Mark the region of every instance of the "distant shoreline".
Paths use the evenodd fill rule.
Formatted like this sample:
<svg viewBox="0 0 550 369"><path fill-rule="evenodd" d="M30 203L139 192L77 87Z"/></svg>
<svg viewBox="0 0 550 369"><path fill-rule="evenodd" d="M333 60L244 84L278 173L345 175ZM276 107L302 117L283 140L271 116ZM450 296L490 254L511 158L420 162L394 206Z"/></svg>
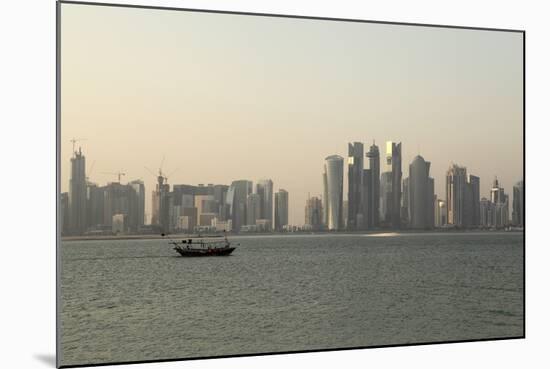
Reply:
<svg viewBox="0 0 550 369"><path fill-rule="evenodd" d="M444 230L440 229L434 230L382 230L362 231L358 231L354 232L350 231L332 232L321 231L315 232L267 232L241 233L237 234L229 233L228 237L243 237L266 236L321 235L374 235L379 234L383 236L387 234L413 234L432 233L436 234L463 233L524 233L524 229L510 230L487 230L481 229L471 230L449 229ZM61 241L98 241L121 240L147 240L176 238L177 239L192 237L197 237L197 233L192 235L180 233L181 234L170 234L164 237L157 234L131 235L79 236L69 236L61 237ZM214 234L203 234L202 237L224 236L220 233Z"/></svg>

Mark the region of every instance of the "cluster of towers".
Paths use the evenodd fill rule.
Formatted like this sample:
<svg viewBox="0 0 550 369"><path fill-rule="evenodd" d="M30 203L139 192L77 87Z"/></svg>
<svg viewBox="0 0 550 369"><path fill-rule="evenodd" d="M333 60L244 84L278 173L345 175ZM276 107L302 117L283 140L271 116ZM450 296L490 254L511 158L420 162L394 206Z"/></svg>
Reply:
<svg viewBox="0 0 550 369"><path fill-rule="evenodd" d="M141 179L124 184L120 181L122 173L117 173L118 181L101 186L88 180L86 173L86 159L81 149L73 152L68 192L62 193L60 197L61 233L65 235L93 235L174 232L207 232L211 231L254 232L284 231L288 225L289 211L289 196L287 190L281 189L274 193L272 179L259 180L255 186L250 180L237 180L228 185L202 184L196 185L177 184L170 186L167 178L159 169L156 186L152 193L152 210L150 224L145 224L145 187Z"/></svg>
<svg viewBox="0 0 550 369"><path fill-rule="evenodd" d="M107 232L116 234L121 233L136 233L144 226L145 216L145 190L144 183L140 180L129 181L126 185L119 182L122 173L118 173L118 180L102 186L90 181L86 173L86 159L80 148L74 152L71 158L69 191L61 194L60 199L60 216L61 234L66 235L103 234Z"/></svg>
<svg viewBox="0 0 550 369"><path fill-rule="evenodd" d="M348 182L347 201L343 201L344 187L344 158L338 155L328 156L325 160L323 179L323 186L325 209L324 222L328 230L363 230L389 226L396 228L401 228L402 194L401 143L387 142L384 170L381 174L380 157L380 150L374 142L365 155L364 146L361 142L348 143ZM367 168L365 168L365 158L367 158ZM418 200L415 204L419 204Z"/></svg>
<svg viewBox="0 0 550 369"><path fill-rule="evenodd" d="M273 181L269 179L261 179L255 184L249 180L235 180L230 185L216 184L199 184L198 186L181 184L176 184L171 187L159 175L157 187L153 193L152 202L152 217L151 224L158 227L165 232L217 232L221 231L242 232L259 232L282 231L288 224L288 192L282 188L273 193Z"/></svg>
<svg viewBox="0 0 550 369"><path fill-rule="evenodd" d="M438 199L434 190L434 180L430 175L430 163L418 154L409 165L409 176L403 179L402 166L402 143L387 141L383 171L381 172L379 147L373 143L365 154L363 143L359 142L349 143L347 163L348 180L347 200L344 200L344 158L338 155L331 155L325 158L323 178L323 199L322 208L324 229L334 231L347 230L352 231L382 228L393 229L430 229L436 227L475 228L501 228L511 225L523 227L523 182L518 182L514 188L514 198L512 220L511 224L508 214L508 197L500 187L496 178L491 191L491 199L480 198L480 177L468 173L466 168L455 164L451 165L446 174L446 199ZM306 205L306 225L308 221L307 213L309 205Z"/></svg>

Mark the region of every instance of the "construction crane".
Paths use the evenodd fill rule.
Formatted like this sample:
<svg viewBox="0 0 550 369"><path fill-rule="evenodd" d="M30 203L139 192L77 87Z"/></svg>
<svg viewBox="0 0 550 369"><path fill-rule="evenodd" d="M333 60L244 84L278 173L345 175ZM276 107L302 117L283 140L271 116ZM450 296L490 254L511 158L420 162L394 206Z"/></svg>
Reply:
<svg viewBox="0 0 550 369"><path fill-rule="evenodd" d="M126 173L119 171L117 172L102 172L102 174L112 175L116 175L118 178L118 182L119 184L121 180L121 176L125 176L126 174Z"/></svg>
<svg viewBox="0 0 550 369"><path fill-rule="evenodd" d="M75 146L77 142L79 142L87 140L88 139L82 138L73 138L69 141L72 143L72 152L74 155L75 151Z"/></svg>
<svg viewBox="0 0 550 369"><path fill-rule="evenodd" d="M91 174L93 171L95 165L95 161L93 161L91 165L90 170L86 171L86 182L89 182L89 178Z"/></svg>
<svg viewBox="0 0 550 369"><path fill-rule="evenodd" d="M169 177L177 171L178 169L173 170L168 176L163 172L163 164L165 160L165 156L163 155L158 171L158 174L155 174L152 170L147 167L144 167L147 171L153 175L159 182L167 182Z"/></svg>

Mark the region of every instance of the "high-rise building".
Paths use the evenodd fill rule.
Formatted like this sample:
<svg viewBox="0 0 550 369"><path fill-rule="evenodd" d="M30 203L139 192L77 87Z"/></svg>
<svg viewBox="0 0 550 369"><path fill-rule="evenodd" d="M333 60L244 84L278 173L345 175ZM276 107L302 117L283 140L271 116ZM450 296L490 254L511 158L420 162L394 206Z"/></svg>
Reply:
<svg viewBox="0 0 550 369"><path fill-rule="evenodd" d="M501 228L505 227L509 225L509 204L508 195L504 192L504 188L500 187L498 179L495 177L490 193L491 195L491 201L493 205L494 209L494 218L493 227L497 228Z"/></svg>
<svg viewBox="0 0 550 369"><path fill-rule="evenodd" d="M494 204L488 199L484 197L480 201L480 226L486 228L493 227L494 223L494 219L495 213Z"/></svg>
<svg viewBox="0 0 550 369"><path fill-rule="evenodd" d="M135 214L133 215L136 219L134 220L138 227L138 228L143 226L145 222L145 191L144 182L141 180L135 180L128 183L134 190L136 194L136 205Z"/></svg>
<svg viewBox="0 0 550 369"><path fill-rule="evenodd" d="M388 171L381 173L380 184L380 209L379 213L380 213L379 223L386 227L391 225L391 221L392 197L392 171Z"/></svg>
<svg viewBox="0 0 550 369"><path fill-rule="evenodd" d="M328 183L327 179L326 166L324 166L325 169L322 175L323 183L323 195L322 200L324 205L323 218L323 225L328 228Z"/></svg>
<svg viewBox="0 0 550 369"><path fill-rule="evenodd" d="M386 144L386 161L387 171L391 171L391 211L390 209L391 224L393 228L400 228L401 224L401 198L402 170L401 166L402 150L401 143L396 143L389 140Z"/></svg>
<svg viewBox="0 0 550 369"><path fill-rule="evenodd" d="M473 175L469 175L468 185L470 188L471 197L469 200L471 203L472 210L471 219L471 226L476 227L480 226L480 177Z"/></svg>
<svg viewBox="0 0 550 369"><path fill-rule="evenodd" d="M363 228L368 229L372 229L374 226L374 206L373 202L374 198L374 191L372 177L372 169L364 169L363 172L362 204L361 218L362 220Z"/></svg>
<svg viewBox="0 0 550 369"><path fill-rule="evenodd" d="M87 228L90 230L96 230L101 228L101 226L105 224L104 217L104 205L105 197L104 193L105 187L101 187L94 183L88 182L87 187Z"/></svg>
<svg viewBox="0 0 550 369"><path fill-rule="evenodd" d="M343 220L343 224L342 228L344 229L347 228L348 214L348 200L344 200L343 203L342 208Z"/></svg>
<svg viewBox="0 0 550 369"><path fill-rule="evenodd" d="M238 180L232 182L227 192L226 201L229 208L230 218L232 221L232 227L234 232L239 232L242 226L246 224L247 199L249 194L252 193L252 182L247 180Z"/></svg>
<svg viewBox="0 0 550 369"><path fill-rule="evenodd" d="M104 193L104 225L111 226L115 215L119 215L124 216L123 222L124 228L124 233L132 232L136 232L140 224L138 219L139 209L139 198L133 186L129 184L125 185L117 182L113 182L105 186L103 191ZM116 219L122 219L120 216Z"/></svg>
<svg viewBox="0 0 550 369"><path fill-rule="evenodd" d="M512 225L519 227L524 227L524 183L522 179L521 181L517 182L513 187L513 195L512 216Z"/></svg>
<svg viewBox="0 0 550 369"><path fill-rule="evenodd" d="M86 207L87 203L87 184L85 167L86 165L85 158L80 147L77 153L75 150L71 159L71 166L69 192L69 226L71 234L81 235L86 231L87 225L86 217L87 213Z"/></svg>
<svg viewBox="0 0 550 369"><path fill-rule="evenodd" d="M477 227L480 225L480 178L474 175L468 177L466 168L454 164L447 170L446 184L447 220L450 225L462 228Z"/></svg>
<svg viewBox="0 0 550 369"><path fill-rule="evenodd" d="M160 174L157 178L156 188L152 195L152 215L151 224L160 226L161 231L165 232L169 230L170 218L169 216L170 212L169 205L170 207L170 197L171 197L169 184L165 182L165 177Z"/></svg>
<svg viewBox="0 0 550 369"><path fill-rule="evenodd" d="M354 230L363 228L362 219L363 202L362 197L363 190L364 148L363 144L359 142L348 143L348 197L347 228L350 230Z"/></svg>
<svg viewBox="0 0 550 369"><path fill-rule="evenodd" d="M409 227L415 229L426 229L433 228L434 224L434 180L429 176L430 162L426 162L422 156L417 155L413 160L409 167L408 197L409 211Z"/></svg>
<svg viewBox="0 0 550 369"><path fill-rule="evenodd" d="M322 202L319 197L310 197L306 200L305 213L305 227L314 231L321 230L323 226L323 211Z"/></svg>
<svg viewBox="0 0 550 369"><path fill-rule="evenodd" d="M447 218L448 224L460 227L464 227L464 210L466 187L467 181L466 168L453 164L448 170L446 176L446 192Z"/></svg>
<svg viewBox="0 0 550 369"><path fill-rule="evenodd" d="M370 179L368 180L367 193L367 209L365 212L365 217L367 224L367 228L379 227L380 207L380 155L378 146L373 142L369 150L366 154L368 161L368 169L370 172Z"/></svg>
<svg viewBox="0 0 550 369"><path fill-rule="evenodd" d="M213 195L216 202L218 206L218 222L221 227L221 221L225 221L229 216L229 210L226 204L226 199L227 193L229 186L225 185L213 185ZM227 228L227 224L223 225Z"/></svg>
<svg viewBox="0 0 550 369"><path fill-rule="evenodd" d="M495 203L500 203L504 201L504 189L499 186L499 182L497 178L498 177L495 177L490 192L490 199L492 203L497 204Z"/></svg>
<svg viewBox="0 0 550 369"><path fill-rule="evenodd" d="M274 202L275 207L274 211L275 231L282 231L284 227L288 225L288 218L289 200L288 193L285 189L281 189L275 193Z"/></svg>
<svg viewBox="0 0 550 369"><path fill-rule="evenodd" d="M325 204L326 212L327 228L330 230L341 230L344 228L343 199L343 158L338 155L330 155L325 160L325 166L324 181L325 187L324 191L326 198Z"/></svg>
<svg viewBox="0 0 550 369"><path fill-rule="evenodd" d="M256 220L261 219L261 209L262 197L257 193L252 193L248 195L247 202L247 220L246 225L256 225Z"/></svg>
<svg viewBox="0 0 550 369"><path fill-rule="evenodd" d="M408 176L402 180L402 186L401 209L401 225L408 228L411 215L410 214L410 200L409 191L410 191L409 184L410 181Z"/></svg>
<svg viewBox="0 0 550 369"><path fill-rule="evenodd" d="M270 229L272 227L273 213L273 181L270 179L263 179L259 180L256 186L256 192L260 197L260 213L257 219L264 219L268 221Z"/></svg>

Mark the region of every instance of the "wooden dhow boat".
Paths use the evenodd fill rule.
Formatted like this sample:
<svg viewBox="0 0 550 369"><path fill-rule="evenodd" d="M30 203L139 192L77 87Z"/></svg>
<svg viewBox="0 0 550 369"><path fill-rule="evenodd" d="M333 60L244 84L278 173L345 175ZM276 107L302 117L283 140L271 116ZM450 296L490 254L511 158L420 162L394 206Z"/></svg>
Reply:
<svg viewBox="0 0 550 369"><path fill-rule="evenodd" d="M174 250L184 257L218 256L228 256L234 251L236 247L232 246L225 233L223 236L198 236L185 238L179 241L171 239L171 244L174 245Z"/></svg>

